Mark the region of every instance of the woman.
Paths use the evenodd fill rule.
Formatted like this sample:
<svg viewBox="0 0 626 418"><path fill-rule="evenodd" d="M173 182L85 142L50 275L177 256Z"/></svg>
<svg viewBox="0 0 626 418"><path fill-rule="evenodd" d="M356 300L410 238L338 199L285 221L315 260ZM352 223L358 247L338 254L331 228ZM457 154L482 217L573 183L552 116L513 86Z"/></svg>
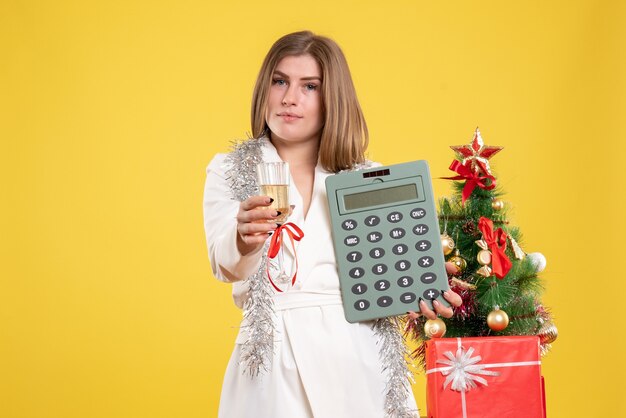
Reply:
<svg viewBox="0 0 626 418"><path fill-rule="evenodd" d="M208 166L204 200L205 227L211 263L215 277L233 284L233 296L237 305L247 310L224 380L219 413L219 417L292 418L296 417L337 418L348 417L379 418L393 411L396 416L417 416L413 394L407 389L401 406L387 404L389 372L383 372L374 322L349 323L345 320L331 236L330 223L324 181L326 177L343 170L368 166L364 154L368 140L367 129L344 55L334 41L308 32L298 32L284 36L274 44L265 58L255 86L252 108L252 130L254 138L229 156L217 155ZM289 192L292 209L289 220L305 232L294 253L287 245L285 260L287 272L294 267L297 252L297 282L282 293L269 291L258 284L264 279L265 243L278 226L274 221L279 213L267 209L271 201L269 196L252 196L249 177L251 165L250 159L257 161L285 161L289 163L292 181ZM452 315L452 310L438 303L434 312L421 301L420 312L430 318ZM250 341L261 341L265 333L271 336L270 347L262 350ZM454 305L461 303L459 296L450 291L444 297ZM269 321L259 319L257 310L264 310ZM269 357L266 363L257 358L263 354ZM273 305L274 315L265 307L268 303ZM251 361L257 369L250 369Z"/></svg>

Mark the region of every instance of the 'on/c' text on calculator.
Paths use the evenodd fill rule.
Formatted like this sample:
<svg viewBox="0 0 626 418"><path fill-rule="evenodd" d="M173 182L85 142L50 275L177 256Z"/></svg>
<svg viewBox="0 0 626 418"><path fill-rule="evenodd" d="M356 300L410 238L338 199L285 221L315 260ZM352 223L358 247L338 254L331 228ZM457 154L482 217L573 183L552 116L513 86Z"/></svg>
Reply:
<svg viewBox="0 0 626 418"><path fill-rule="evenodd" d="M404 314L409 310L419 311L418 298L422 297L431 308L434 298L449 307L441 292L449 288L429 170L426 161L414 161L400 164L338 174L327 177L326 185L332 228L333 242L337 262L344 308L347 321L354 322Z"/></svg>

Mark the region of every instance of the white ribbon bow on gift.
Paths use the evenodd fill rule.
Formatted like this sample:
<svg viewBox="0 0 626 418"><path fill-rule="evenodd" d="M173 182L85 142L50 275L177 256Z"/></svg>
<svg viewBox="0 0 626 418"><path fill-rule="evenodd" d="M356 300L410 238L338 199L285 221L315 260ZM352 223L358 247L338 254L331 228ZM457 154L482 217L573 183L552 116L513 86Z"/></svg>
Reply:
<svg viewBox="0 0 626 418"><path fill-rule="evenodd" d="M450 351L443 353L450 360L437 360L437 362L449 366L437 368L446 378L444 384L444 390L451 382L451 389L455 391L464 392L477 387L477 382L487 386L487 380L478 375L499 376L499 372L485 370L485 365L476 364L481 360L481 356L471 357L475 349L471 347L466 352L463 347L459 347L455 355Z"/></svg>

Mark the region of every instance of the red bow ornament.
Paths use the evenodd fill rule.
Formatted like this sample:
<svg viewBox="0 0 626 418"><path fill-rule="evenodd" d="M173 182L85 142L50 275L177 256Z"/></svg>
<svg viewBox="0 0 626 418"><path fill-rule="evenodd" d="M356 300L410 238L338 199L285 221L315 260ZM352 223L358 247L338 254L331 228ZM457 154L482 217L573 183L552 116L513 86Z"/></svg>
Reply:
<svg viewBox="0 0 626 418"><path fill-rule="evenodd" d="M459 174L458 176L450 177L443 177L443 179L456 180L466 180L466 182L462 192L462 205L467 200L476 186L477 186L485 190L493 190L496 186L496 178L490 174L488 174L486 169L476 171L472 170L471 165L469 161L464 164L457 160L454 160L450 165L449 169ZM490 185L486 184L486 179L490 179ZM480 161L476 163L483 168L482 163ZM485 174L480 174L481 172Z"/></svg>
<svg viewBox="0 0 626 418"><path fill-rule="evenodd" d="M507 235L501 227L494 231L493 227L493 223L489 218L481 217L478 223L478 227L483 235L482 243L488 247L491 253L492 272L496 277L500 279L504 278L511 268L513 264L505 253L507 242ZM482 248L483 246L477 240L477 244Z"/></svg>
<svg viewBox="0 0 626 418"><path fill-rule="evenodd" d="M268 252L268 256L266 268L268 277L275 290L279 292L283 292L273 281L270 273L269 264L269 260L275 258L278 254L283 244L283 239L282 236L284 231L289 238L295 257L296 266L295 271L291 279L291 285L295 285L298 267L298 262L295 247L295 241L300 241L304 236L304 232L296 225L290 222L281 225L275 230L270 242Z"/></svg>

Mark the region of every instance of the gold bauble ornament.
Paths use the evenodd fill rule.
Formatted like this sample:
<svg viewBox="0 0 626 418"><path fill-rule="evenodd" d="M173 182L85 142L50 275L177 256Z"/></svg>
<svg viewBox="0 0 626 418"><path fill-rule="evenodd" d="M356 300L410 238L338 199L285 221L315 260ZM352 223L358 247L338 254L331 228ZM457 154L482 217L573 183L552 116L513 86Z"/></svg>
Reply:
<svg viewBox="0 0 626 418"><path fill-rule="evenodd" d="M502 210L504 207L504 203L502 200L498 199L493 199L492 204L492 208L497 211Z"/></svg>
<svg viewBox="0 0 626 418"><path fill-rule="evenodd" d="M477 261L483 266L491 264L492 256L491 257L491 252L487 250L482 250L478 252L477 257Z"/></svg>
<svg viewBox="0 0 626 418"><path fill-rule="evenodd" d="M457 248L454 252L453 256L446 261L453 263L457 268L457 272L456 275L461 275L465 270L467 266L467 263L465 259L460 255L460 252Z"/></svg>
<svg viewBox="0 0 626 418"><path fill-rule="evenodd" d="M444 336L446 331L446 326L444 321L439 318L432 320L430 319L425 322L424 327L424 332L427 337L432 338L439 338Z"/></svg>
<svg viewBox="0 0 626 418"><path fill-rule="evenodd" d="M454 240L448 235L444 233L444 234L441 235L441 242L443 250L443 254L447 256L448 255L454 250L455 244Z"/></svg>
<svg viewBox="0 0 626 418"><path fill-rule="evenodd" d="M487 323L490 329L494 331L501 331L505 329L509 325L509 321L508 314L496 306L494 310L489 313L487 317Z"/></svg>
<svg viewBox="0 0 626 418"><path fill-rule="evenodd" d="M558 335L558 331L555 325L551 322L545 322L540 328L537 334L539 338L541 344L551 344L557 339Z"/></svg>

